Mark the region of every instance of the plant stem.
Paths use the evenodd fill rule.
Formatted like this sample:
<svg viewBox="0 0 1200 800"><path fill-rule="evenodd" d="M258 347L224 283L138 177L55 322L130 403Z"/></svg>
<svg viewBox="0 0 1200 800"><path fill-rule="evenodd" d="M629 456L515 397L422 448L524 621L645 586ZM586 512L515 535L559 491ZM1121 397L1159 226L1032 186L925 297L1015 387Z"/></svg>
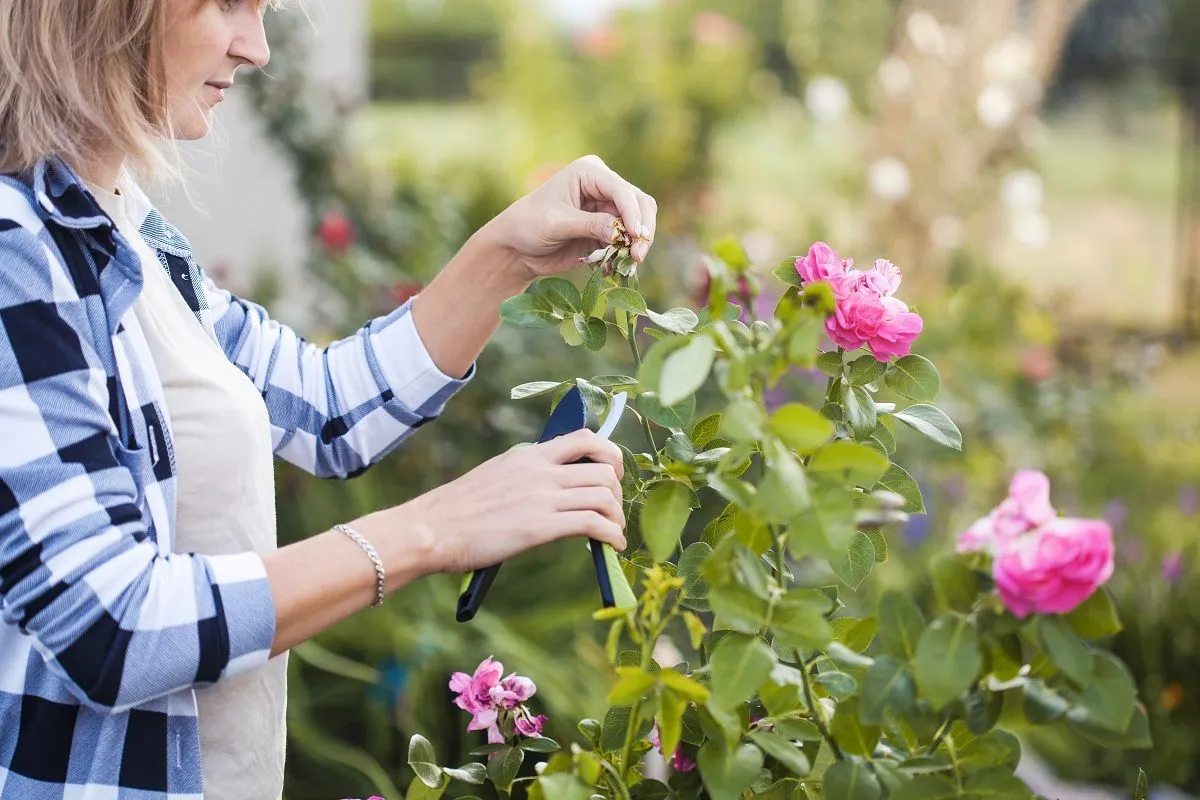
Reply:
<svg viewBox="0 0 1200 800"><path fill-rule="evenodd" d="M948 734L953 722L953 718L949 715L947 715L939 729L936 733L926 752L927 755L933 755L937 750Z"/></svg>
<svg viewBox="0 0 1200 800"><path fill-rule="evenodd" d="M808 665L802 664L800 669L806 701L813 715L813 720L824 738L827 742L835 758L840 761L844 761L845 757L832 735L825 720L823 709L815 700L811 686L811 681L808 670Z"/></svg>
<svg viewBox="0 0 1200 800"><path fill-rule="evenodd" d="M787 586L785 574L784 537L780 535L776 535L774 540L775 542L775 555L777 574L779 585L782 591L786 593L789 587ZM775 532L774 525L771 532Z"/></svg>
<svg viewBox="0 0 1200 800"><path fill-rule="evenodd" d="M637 734L640 712L644 700L640 699L632 707L627 727L626 736L622 751L621 772L621 779L626 782L631 769L632 750ZM643 639L641 654L641 668L644 672L649 665L652 657L653 648L656 636L647 636Z"/></svg>
<svg viewBox="0 0 1200 800"><path fill-rule="evenodd" d="M627 313L627 336L636 371L640 371L642 361L636 337L636 315ZM648 420L644 414L639 412L638 416L642 424L644 433L648 442L653 460L656 465L661 465L658 452L658 447L656 443Z"/></svg>

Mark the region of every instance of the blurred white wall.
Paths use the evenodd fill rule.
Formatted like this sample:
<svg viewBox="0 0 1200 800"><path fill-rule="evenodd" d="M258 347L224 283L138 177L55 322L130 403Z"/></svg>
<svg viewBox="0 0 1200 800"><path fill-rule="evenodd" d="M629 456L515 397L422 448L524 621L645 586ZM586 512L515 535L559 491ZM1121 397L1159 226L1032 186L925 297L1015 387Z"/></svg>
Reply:
<svg viewBox="0 0 1200 800"><path fill-rule="evenodd" d="M243 290L252 283L257 269L276 269L283 279L283 295L273 310L282 321L303 326L314 298L308 293L300 271L309 243L303 211L294 189L288 164L262 133L244 95L235 87L217 111L215 130L205 141L181 145L188 176L186 191L178 187L154 198L165 216L189 238L202 264L216 273L231 290ZM367 86L367 38L368 0L305 0L312 25L304 27L312 40L310 51L313 78L349 97L365 97ZM294 9L283 13L303 13Z"/></svg>

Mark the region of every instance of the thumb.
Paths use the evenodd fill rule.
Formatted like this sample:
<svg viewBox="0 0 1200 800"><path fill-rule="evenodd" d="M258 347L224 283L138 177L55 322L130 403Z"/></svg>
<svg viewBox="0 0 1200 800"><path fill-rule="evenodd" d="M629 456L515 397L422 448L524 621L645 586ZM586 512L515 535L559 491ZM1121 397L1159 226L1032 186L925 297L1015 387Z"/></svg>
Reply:
<svg viewBox="0 0 1200 800"><path fill-rule="evenodd" d="M611 214L603 212L589 212L574 208L567 208L562 211L557 221L551 225L551 236L562 243L582 239L592 239L606 245L610 244L617 218Z"/></svg>

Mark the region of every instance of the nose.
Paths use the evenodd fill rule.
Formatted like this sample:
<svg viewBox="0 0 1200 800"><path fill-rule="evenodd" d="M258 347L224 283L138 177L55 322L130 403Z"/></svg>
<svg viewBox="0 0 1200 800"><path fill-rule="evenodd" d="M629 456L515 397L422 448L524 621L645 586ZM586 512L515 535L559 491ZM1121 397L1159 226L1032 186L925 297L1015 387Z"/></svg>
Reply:
<svg viewBox="0 0 1200 800"><path fill-rule="evenodd" d="M258 68L264 68L270 60L270 49L267 39L263 17L250 3L243 7L248 11L237 15L229 55L241 63Z"/></svg>

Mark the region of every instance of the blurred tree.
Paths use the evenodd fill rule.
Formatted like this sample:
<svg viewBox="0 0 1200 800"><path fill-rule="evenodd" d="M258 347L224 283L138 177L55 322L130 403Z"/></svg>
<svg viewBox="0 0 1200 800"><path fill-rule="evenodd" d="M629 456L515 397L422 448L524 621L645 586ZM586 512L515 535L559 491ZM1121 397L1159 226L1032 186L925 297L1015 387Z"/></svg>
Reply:
<svg viewBox="0 0 1200 800"><path fill-rule="evenodd" d="M377 100L464 100L470 97L472 74L477 65L494 56L499 42L500 26L497 3L492 0L371 0L371 53L370 66L371 96Z"/></svg>
<svg viewBox="0 0 1200 800"><path fill-rule="evenodd" d="M1172 0L1162 67L1167 78L1178 90L1181 106L1181 144L1177 246L1183 331L1192 336L1200 336L1200 4L1192 0Z"/></svg>

